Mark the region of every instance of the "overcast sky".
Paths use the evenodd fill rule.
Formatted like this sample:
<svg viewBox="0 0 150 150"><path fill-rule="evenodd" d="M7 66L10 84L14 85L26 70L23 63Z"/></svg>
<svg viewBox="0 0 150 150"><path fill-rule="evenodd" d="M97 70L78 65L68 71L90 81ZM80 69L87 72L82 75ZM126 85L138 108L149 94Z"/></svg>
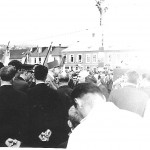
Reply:
<svg viewBox="0 0 150 150"><path fill-rule="evenodd" d="M0 44L7 44L9 40L12 45L21 44L30 44L49 45L52 41L58 43L68 43L71 41L76 41L78 36L79 40L81 38L80 34L86 35L87 29L92 30L99 28L99 14L98 10L95 5L96 4L95 0L0 0ZM108 8L107 12L103 16L103 26L104 38L105 46L108 47L112 46L117 47L124 47L122 48L131 47L147 47L149 46L150 32L150 4L149 0L106 0L103 4L104 8L106 5Z"/></svg>

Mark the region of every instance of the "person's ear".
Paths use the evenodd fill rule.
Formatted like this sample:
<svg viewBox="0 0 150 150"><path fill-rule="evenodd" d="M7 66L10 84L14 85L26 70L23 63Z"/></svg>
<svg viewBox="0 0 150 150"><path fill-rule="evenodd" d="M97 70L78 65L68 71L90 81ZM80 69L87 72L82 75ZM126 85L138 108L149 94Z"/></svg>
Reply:
<svg viewBox="0 0 150 150"><path fill-rule="evenodd" d="M75 101L77 105L81 108L82 108L82 104L81 100L80 100L77 98L75 98Z"/></svg>

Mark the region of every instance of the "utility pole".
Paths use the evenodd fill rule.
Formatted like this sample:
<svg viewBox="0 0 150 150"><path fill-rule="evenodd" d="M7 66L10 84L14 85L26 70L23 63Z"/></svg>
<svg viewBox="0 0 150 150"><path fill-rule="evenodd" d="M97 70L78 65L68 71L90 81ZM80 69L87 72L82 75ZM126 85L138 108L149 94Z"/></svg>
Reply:
<svg viewBox="0 0 150 150"><path fill-rule="evenodd" d="M108 8L107 7L103 7L102 4L105 0L98 0L100 1L94 0L96 1L96 5L100 13L100 26L102 30L101 33L102 31L101 36L102 36L101 39L102 37L101 42L101 46L104 47L104 40L103 27L103 22L102 18L103 20L103 15L107 10Z"/></svg>

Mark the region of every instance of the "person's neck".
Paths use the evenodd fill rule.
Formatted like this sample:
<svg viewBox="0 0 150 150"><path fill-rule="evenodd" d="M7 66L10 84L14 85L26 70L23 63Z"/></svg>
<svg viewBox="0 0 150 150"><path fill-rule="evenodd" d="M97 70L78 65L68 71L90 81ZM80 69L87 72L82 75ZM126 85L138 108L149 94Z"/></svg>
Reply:
<svg viewBox="0 0 150 150"><path fill-rule="evenodd" d="M37 84L46 83L44 81L40 80L36 80L36 86Z"/></svg>
<svg viewBox="0 0 150 150"><path fill-rule="evenodd" d="M1 86L8 85L12 85L11 81L5 81L1 80Z"/></svg>

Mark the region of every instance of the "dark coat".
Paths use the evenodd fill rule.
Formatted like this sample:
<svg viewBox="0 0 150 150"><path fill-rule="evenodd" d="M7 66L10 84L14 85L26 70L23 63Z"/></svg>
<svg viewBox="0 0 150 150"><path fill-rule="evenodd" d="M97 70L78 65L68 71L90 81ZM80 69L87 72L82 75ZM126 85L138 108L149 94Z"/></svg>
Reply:
<svg viewBox="0 0 150 150"><path fill-rule="evenodd" d="M13 88L15 89L26 93L28 88L29 87L27 82L22 78L20 77L18 77L14 79L13 82Z"/></svg>
<svg viewBox="0 0 150 150"><path fill-rule="evenodd" d="M61 143L67 140L68 138L67 124L67 120L64 119L63 111L63 107L60 100L59 99L57 91L54 90L48 87L46 84L42 83L40 84L38 84L34 87L28 90L29 101L30 105L30 128L29 137L30 141L29 146L34 147L55 147ZM49 141L45 142L44 142L39 139L39 135L43 132L44 132L48 129L52 130L52 134Z"/></svg>
<svg viewBox="0 0 150 150"><path fill-rule="evenodd" d="M60 86L57 90L58 93L60 97L60 101L61 100L63 104L65 109L66 109L68 115L68 111L73 104L72 100L71 99L71 95L72 89L67 85L63 85L65 86Z"/></svg>
<svg viewBox="0 0 150 150"><path fill-rule="evenodd" d="M24 143L25 142L27 137L26 134L26 129L28 128L27 119L27 96L25 93L14 90L12 86L10 85L5 85L0 87L0 146L5 146L5 140L9 138L16 139Z"/></svg>

